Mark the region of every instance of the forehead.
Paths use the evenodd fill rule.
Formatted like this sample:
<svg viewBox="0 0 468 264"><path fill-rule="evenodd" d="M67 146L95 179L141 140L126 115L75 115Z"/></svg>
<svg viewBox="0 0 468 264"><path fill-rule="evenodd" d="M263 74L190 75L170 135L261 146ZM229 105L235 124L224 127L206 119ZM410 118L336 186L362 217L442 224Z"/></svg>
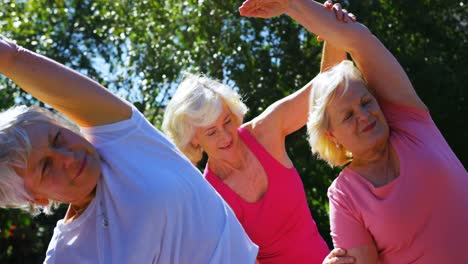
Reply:
<svg viewBox="0 0 468 264"><path fill-rule="evenodd" d="M339 109L348 107L348 103L349 104L366 96L373 96L366 87L363 82L357 81L349 81L347 88L343 85L338 88L334 97L330 100L330 105L333 105L333 109Z"/></svg>
<svg viewBox="0 0 468 264"><path fill-rule="evenodd" d="M232 115L232 112L228 105L224 102L222 102L222 107L220 113L216 117L214 121L209 124L205 126L197 126L198 130L204 130L209 129L215 126L219 123L222 123L227 117Z"/></svg>
<svg viewBox="0 0 468 264"><path fill-rule="evenodd" d="M216 119L217 120L210 125L214 125L217 122L221 122L225 119L232 114L232 112L229 106L223 101L222 103L222 107L221 111Z"/></svg>
<svg viewBox="0 0 468 264"><path fill-rule="evenodd" d="M39 147L47 143L51 130L59 128L58 127L58 126L54 124L46 122L38 122L36 123L29 124L25 126L24 127L24 128L29 138L31 146L34 150L35 147Z"/></svg>

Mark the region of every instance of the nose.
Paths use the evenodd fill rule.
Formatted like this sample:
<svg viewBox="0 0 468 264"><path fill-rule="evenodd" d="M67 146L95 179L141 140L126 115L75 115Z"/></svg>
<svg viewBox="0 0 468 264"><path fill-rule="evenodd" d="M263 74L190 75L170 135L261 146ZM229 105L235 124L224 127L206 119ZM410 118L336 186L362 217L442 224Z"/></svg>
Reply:
<svg viewBox="0 0 468 264"><path fill-rule="evenodd" d="M219 134L221 134L221 138L223 141L227 141L231 140L232 137L231 134L228 129L222 129L221 133Z"/></svg>
<svg viewBox="0 0 468 264"><path fill-rule="evenodd" d="M59 163L57 164L63 164L64 168L69 168L75 163L76 159L75 154L71 151L69 149L63 148L56 148L58 149L53 149L52 151L54 159Z"/></svg>
<svg viewBox="0 0 468 264"><path fill-rule="evenodd" d="M359 122L366 121L367 121L370 115L370 113L366 108L360 107L362 108L359 108L358 116L358 120Z"/></svg>

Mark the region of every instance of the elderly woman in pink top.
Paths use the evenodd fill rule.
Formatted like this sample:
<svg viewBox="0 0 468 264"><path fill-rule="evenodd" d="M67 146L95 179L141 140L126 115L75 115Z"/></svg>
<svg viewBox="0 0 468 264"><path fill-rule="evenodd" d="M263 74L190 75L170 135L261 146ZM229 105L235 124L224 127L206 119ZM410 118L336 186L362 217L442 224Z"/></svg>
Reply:
<svg viewBox="0 0 468 264"><path fill-rule="evenodd" d="M464 263L467 258L463 248L468 244L468 197L465 190L468 185L468 174L448 145L433 121L426 106L417 95L405 72L393 56L367 28L358 23L337 23L333 13L312 0L247 0L241 8L241 15L268 18L285 12L308 29L351 54L364 76L348 61L343 62L327 72L321 73L312 82L308 125L309 139L312 151L333 166L348 164L329 188L331 231L335 247L346 248L349 255L354 256L358 263ZM342 10L338 4L333 9Z"/></svg>
<svg viewBox="0 0 468 264"><path fill-rule="evenodd" d="M183 80L166 109L163 125L163 130L195 165L201 160L203 151L208 154L208 161L204 173L205 178L221 195L233 210L249 236L259 247L258 262L263 263L285 263L290 260L294 263L321 263L330 250L320 235L309 209L300 176L285 151L285 136L297 130L306 124L308 96L310 89L310 85L275 103L259 116L249 122L242 124L247 108L242 102L239 95L229 87L203 76L189 75Z"/></svg>
<svg viewBox="0 0 468 264"><path fill-rule="evenodd" d="M285 137L304 126L307 120L307 108L311 85L309 84L292 94L274 103L259 116L248 122L242 124L247 108L242 102L240 96L231 88L207 77L195 75L190 75L183 80L167 107L163 123L163 130L195 165L201 160L203 151L208 155L208 160L204 173L207 180L230 205L249 236L259 247L258 261L263 264L268 263L280 264L285 263L306 264L317 264L322 262L329 252L328 247L318 231L309 209L302 183L299 175L285 149ZM346 54L325 44L322 68L326 68L344 59ZM335 259L352 264L353 258L346 257ZM334 251L333 256L339 256L340 251Z"/></svg>

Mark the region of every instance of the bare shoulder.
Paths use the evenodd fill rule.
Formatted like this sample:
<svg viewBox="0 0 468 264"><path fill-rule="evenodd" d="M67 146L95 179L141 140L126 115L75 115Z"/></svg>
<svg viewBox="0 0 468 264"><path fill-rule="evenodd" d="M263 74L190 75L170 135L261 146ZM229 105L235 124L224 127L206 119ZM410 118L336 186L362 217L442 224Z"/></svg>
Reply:
<svg viewBox="0 0 468 264"><path fill-rule="evenodd" d="M249 131L252 136L264 146L268 146L272 142L273 142L278 138L276 137L274 132L272 133L268 133L268 131L273 132L268 128L270 127L269 122L259 116L248 122L241 125L241 126Z"/></svg>
<svg viewBox="0 0 468 264"><path fill-rule="evenodd" d="M292 163L287 154L285 148L285 138L278 133L273 133L274 129L269 126L268 122L262 122L262 118L261 120L256 118L242 125L243 128L247 129L250 133L263 147L266 151L278 161L286 167L293 167Z"/></svg>

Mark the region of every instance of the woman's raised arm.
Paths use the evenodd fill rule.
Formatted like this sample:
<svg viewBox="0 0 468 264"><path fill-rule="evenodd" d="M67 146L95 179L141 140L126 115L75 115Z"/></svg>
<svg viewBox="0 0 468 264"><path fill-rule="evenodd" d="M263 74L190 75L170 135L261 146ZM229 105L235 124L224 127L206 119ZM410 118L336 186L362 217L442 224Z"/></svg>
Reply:
<svg viewBox="0 0 468 264"><path fill-rule="evenodd" d="M342 12L340 4L334 4L334 12L317 2L310 0L246 0L240 8L241 15L256 17L267 18L283 14L287 14L310 31L321 36L323 38L339 48L349 52L365 77L371 89L375 90L378 98L387 101L414 107L422 108L426 108L424 104L417 95L408 77L401 66L395 58L375 36L363 25L359 23L342 23L335 19L335 11Z"/></svg>
<svg viewBox="0 0 468 264"><path fill-rule="evenodd" d="M270 134L278 134L279 140L282 142L287 135L294 132L302 127L306 124L309 110L308 107L310 90L313 89L311 81L303 87L303 88L275 102L271 105L259 116L253 120L254 127L258 124L262 124L264 129ZM325 42L322 52L321 71L322 72L346 59L346 52L343 51L330 44Z"/></svg>
<svg viewBox="0 0 468 264"><path fill-rule="evenodd" d="M75 71L70 69L59 63L40 55L22 48L18 46L10 40L0 35L0 72L15 82L18 86L38 99L64 114L80 126L94 126L108 124L127 119L131 116L131 108L128 103L114 95L98 83Z"/></svg>

